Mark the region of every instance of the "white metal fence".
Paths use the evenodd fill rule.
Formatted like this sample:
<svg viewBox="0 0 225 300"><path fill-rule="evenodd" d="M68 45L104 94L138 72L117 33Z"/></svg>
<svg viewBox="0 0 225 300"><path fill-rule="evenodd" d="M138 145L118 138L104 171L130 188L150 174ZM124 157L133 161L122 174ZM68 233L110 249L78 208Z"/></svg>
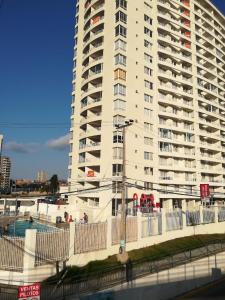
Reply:
<svg viewBox="0 0 225 300"><path fill-rule="evenodd" d="M221 222L225 221L225 207L219 207L218 212L218 221Z"/></svg>
<svg viewBox="0 0 225 300"><path fill-rule="evenodd" d="M214 223L215 221L215 209L213 208L204 208L203 211L203 223L205 224Z"/></svg>
<svg viewBox="0 0 225 300"><path fill-rule="evenodd" d="M193 226L201 224L200 215L200 211L198 210L194 211L186 211L186 220L187 226Z"/></svg>
<svg viewBox="0 0 225 300"><path fill-rule="evenodd" d="M150 236L152 236L161 234L162 226L162 220L161 213L151 213L147 216L149 217L144 217L144 220L142 220L142 238Z"/></svg>
<svg viewBox="0 0 225 300"><path fill-rule="evenodd" d="M14 237L2 236L0 239L0 269L6 270L10 270L22 272L23 268L24 251L25 239L23 238L18 237Z"/></svg>
<svg viewBox="0 0 225 300"><path fill-rule="evenodd" d="M69 239L70 241L69 234L70 234L69 230L56 230L58 231L46 232L37 232L36 239L35 263L35 265L40 265L52 262L63 261L67 260L69 256Z"/></svg>
<svg viewBox="0 0 225 300"><path fill-rule="evenodd" d="M126 242L130 242L137 241L138 237L138 230L137 221L137 217L127 217L126 222ZM112 219L112 245L119 244L120 240L120 217L117 217Z"/></svg>
<svg viewBox="0 0 225 300"><path fill-rule="evenodd" d="M182 211L180 210L175 211L166 213L166 230L169 231L182 229L183 225L182 218Z"/></svg>
<svg viewBox="0 0 225 300"><path fill-rule="evenodd" d="M99 250L106 249L107 245L107 222L102 222L104 223L83 224L75 225L75 233L74 250L74 254L77 254L87 252L95 251Z"/></svg>

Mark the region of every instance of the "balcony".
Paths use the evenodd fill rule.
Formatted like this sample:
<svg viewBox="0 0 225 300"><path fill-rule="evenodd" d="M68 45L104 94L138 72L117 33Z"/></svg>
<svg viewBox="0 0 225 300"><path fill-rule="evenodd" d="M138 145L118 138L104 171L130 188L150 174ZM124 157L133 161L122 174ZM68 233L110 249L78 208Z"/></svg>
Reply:
<svg viewBox="0 0 225 300"><path fill-rule="evenodd" d="M100 136L101 134L101 127L94 127L84 130L79 134L80 138L89 137Z"/></svg>
<svg viewBox="0 0 225 300"><path fill-rule="evenodd" d="M101 145L101 143L99 142L93 142L89 144L81 144L79 147L80 150L85 150L89 151L96 150L97 147L98 149Z"/></svg>
<svg viewBox="0 0 225 300"><path fill-rule="evenodd" d="M98 105L100 104L98 103L102 101L102 97L97 98L93 99L94 98L87 97L84 102L83 100L81 103L81 109L87 108L85 109L87 109L95 105L95 104Z"/></svg>

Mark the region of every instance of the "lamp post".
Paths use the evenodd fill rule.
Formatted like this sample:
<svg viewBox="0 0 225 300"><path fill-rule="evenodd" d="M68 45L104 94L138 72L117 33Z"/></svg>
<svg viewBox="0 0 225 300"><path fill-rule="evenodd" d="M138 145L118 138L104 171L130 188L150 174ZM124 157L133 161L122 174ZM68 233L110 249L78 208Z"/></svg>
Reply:
<svg viewBox="0 0 225 300"><path fill-rule="evenodd" d="M126 193L126 144L126 128L132 125L133 124L133 120L129 119L131 120L125 121L125 124L117 124L114 126L118 129L116 130L122 129L123 137L123 163L122 182L122 194L121 213L120 232L120 246L119 251L120 255L120 259L122 262L126 262L128 258L126 252Z"/></svg>

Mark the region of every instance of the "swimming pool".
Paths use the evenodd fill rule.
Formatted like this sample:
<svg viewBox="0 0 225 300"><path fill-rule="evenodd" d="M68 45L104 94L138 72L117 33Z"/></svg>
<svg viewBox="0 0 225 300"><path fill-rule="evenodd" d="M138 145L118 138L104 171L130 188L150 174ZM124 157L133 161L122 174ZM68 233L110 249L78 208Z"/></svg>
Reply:
<svg viewBox="0 0 225 300"><path fill-rule="evenodd" d="M24 220L17 220L17 221L13 223L9 226L9 230L8 235L13 236L17 236L24 237L25 235L25 230L28 229L37 229L37 231L50 231L59 230L55 227L51 226L34 221L35 222L31 222Z"/></svg>

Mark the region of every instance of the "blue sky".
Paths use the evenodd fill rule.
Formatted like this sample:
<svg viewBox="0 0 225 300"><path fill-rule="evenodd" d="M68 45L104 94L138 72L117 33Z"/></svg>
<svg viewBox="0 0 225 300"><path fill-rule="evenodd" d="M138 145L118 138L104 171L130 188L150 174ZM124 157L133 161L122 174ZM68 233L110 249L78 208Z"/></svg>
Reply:
<svg viewBox="0 0 225 300"><path fill-rule="evenodd" d="M68 150L66 145L68 138L64 136L69 132L72 71L75 0L4 0L0 11L0 101L2 109L0 111L0 130L4 135L4 153L12 158L12 174L14 178L35 178L38 170L43 169L48 171L50 175L57 173L62 178L67 178ZM36 128L41 126L33 123L42 123L42 128ZM12 123L26 123L19 126Z"/></svg>
<svg viewBox="0 0 225 300"><path fill-rule="evenodd" d="M0 131L5 137L5 144L4 153L12 158L12 174L14 178L35 178L38 170L44 169L51 175L56 172L61 178L67 178L68 151L67 147L70 115L73 45L75 4L76 0L4 0L0 10L0 108ZM221 0L215 0L214 2L225 14L225 2ZM15 123L25 123L19 125Z"/></svg>

